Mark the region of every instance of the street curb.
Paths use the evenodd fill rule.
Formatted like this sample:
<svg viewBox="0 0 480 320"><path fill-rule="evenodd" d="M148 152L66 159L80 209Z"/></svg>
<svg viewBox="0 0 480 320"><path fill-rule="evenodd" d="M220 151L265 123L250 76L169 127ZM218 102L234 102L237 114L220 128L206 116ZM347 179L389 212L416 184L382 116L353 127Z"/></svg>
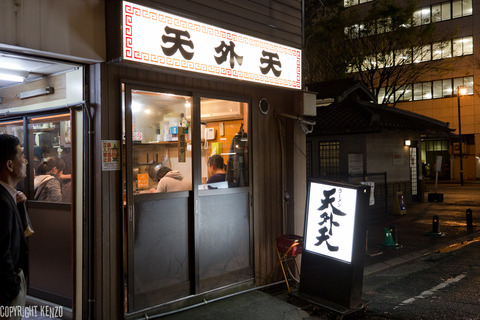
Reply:
<svg viewBox="0 0 480 320"><path fill-rule="evenodd" d="M386 261L368 266L364 268L364 277L372 275L396 266L430 255L438 253L443 249L451 246L457 243L467 241L480 236L480 231L476 231L460 237L453 239L450 244L437 246L432 249L423 249Z"/></svg>

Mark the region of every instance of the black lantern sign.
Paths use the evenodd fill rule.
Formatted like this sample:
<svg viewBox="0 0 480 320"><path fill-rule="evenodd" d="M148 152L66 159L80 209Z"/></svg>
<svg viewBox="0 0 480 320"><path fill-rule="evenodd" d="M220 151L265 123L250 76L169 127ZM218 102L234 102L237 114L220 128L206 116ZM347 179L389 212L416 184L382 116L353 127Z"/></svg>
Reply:
<svg viewBox="0 0 480 320"><path fill-rule="evenodd" d="M365 253L367 213L370 193L368 186L343 184L334 182L317 181L311 180L308 184L307 206L306 211L304 237L304 249L302 255L302 266L299 296L320 305L331 306L336 305L335 311L343 312L344 310L361 309L366 305L366 301L362 300L363 272L364 257Z"/></svg>

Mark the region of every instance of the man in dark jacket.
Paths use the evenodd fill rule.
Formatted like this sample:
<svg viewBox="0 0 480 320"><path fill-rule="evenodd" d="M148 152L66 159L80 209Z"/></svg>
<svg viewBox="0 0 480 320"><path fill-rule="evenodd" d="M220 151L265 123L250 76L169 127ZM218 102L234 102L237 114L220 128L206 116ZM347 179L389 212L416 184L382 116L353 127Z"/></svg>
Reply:
<svg viewBox="0 0 480 320"><path fill-rule="evenodd" d="M24 271L27 267L28 256L26 240L24 234L24 230L16 200L18 192L15 188L19 181L26 177L26 167L27 161L25 157L19 141L15 136L4 134L0 134L0 242L0 306L9 308L0 308L4 311L8 310L10 312L0 314L0 319L21 319L21 313L25 304L26 290Z"/></svg>

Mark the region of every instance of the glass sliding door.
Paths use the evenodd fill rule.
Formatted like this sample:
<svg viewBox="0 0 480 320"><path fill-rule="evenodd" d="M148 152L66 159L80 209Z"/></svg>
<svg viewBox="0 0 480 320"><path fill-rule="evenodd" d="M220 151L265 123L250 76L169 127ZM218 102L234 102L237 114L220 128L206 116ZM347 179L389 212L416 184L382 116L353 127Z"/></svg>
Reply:
<svg viewBox="0 0 480 320"><path fill-rule="evenodd" d="M123 136L122 151L125 235L125 270L127 290L126 313L134 313L170 302L249 281L253 286L250 193L248 103L236 101L211 98L202 98L194 94L167 92L125 83L124 88Z"/></svg>
<svg viewBox="0 0 480 320"><path fill-rule="evenodd" d="M206 98L200 98L201 126L201 185L199 185L197 225L196 236L198 252L198 292L203 292L244 281L252 278L251 264L249 181L248 104L243 102Z"/></svg>
<svg viewBox="0 0 480 320"><path fill-rule="evenodd" d="M128 230L127 260L128 290L128 313L187 296L191 294L189 246L189 235L192 180L191 131L192 117L192 98L188 96L136 89L125 85L125 102L124 159L123 166L125 189L125 211Z"/></svg>
<svg viewBox="0 0 480 320"><path fill-rule="evenodd" d="M71 152L73 145L70 113L62 113L28 118L28 153L29 169L33 177L33 183L30 183L28 210L35 233L29 237L29 264L28 291L29 295L72 308L73 304L73 248L74 234L73 227L74 223L71 205L72 193L72 163Z"/></svg>

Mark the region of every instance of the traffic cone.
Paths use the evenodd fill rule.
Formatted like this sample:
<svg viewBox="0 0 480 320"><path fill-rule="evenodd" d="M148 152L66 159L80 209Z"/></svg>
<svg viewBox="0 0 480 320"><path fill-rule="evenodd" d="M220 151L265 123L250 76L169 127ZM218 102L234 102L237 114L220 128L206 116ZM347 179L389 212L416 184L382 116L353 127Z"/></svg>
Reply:
<svg viewBox="0 0 480 320"><path fill-rule="evenodd" d="M385 238L384 236L384 241L383 245L387 247L394 247L397 245L393 239L392 234L390 230L390 228L384 228L384 232Z"/></svg>

